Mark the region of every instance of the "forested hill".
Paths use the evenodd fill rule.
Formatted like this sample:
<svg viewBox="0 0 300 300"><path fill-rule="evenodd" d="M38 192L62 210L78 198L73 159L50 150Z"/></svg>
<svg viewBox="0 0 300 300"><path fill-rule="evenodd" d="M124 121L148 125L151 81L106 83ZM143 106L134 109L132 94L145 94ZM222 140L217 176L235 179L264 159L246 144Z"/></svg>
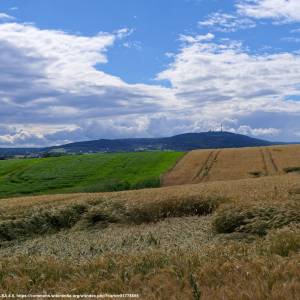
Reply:
<svg viewBox="0 0 300 300"><path fill-rule="evenodd" d="M44 148L4 148L0 149L0 156L15 155L24 155L50 152L73 153L111 152L129 152L142 151L163 150L184 151L188 151L196 149L225 148L253 147L260 146L264 146L280 144L254 138L244 135L227 132L204 132L200 133L189 133L163 138L141 138L119 139L103 139L72 143L64 145Z"/></svg>
<svg viewBox="0 0 300 300"><path fill-rule="evenodd" d="M267 141L253 138L243 135L226 132L204 132L202 133L189 133L163 138L147 138L125 139L117 139L113 140L105 139L82 142L73 143L57 147L53 147L50 149L57 149L62 148L67 152L84 152L93 151L91 152L105 151L112 152L153 150L164 150L187 151L196 149L219 148L251 147L272 145L272 143Z"/></svg>

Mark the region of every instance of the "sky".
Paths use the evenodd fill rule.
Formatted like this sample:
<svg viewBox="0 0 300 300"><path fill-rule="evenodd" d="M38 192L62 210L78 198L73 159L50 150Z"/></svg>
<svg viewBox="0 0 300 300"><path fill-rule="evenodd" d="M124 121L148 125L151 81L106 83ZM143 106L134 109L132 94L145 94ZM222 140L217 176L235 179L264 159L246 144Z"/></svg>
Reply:
<svg viewBox="0 0 300 300"><path fill-rule="evenodd" d="M0 0L0 147L40 147L101 138L160 137L190 132L199 132L219 129L221 125L227 131L275 141L300 142L300 0L294 0L120 0Z"/></svg>

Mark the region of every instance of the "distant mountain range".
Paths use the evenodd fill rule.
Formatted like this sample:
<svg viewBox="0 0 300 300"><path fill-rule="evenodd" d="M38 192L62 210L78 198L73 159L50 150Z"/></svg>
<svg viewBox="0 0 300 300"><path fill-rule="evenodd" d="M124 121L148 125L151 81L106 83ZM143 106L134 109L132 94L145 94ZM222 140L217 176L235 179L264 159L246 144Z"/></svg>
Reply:
<svg viewBox="0 0 300 300"><path fill-rule="evenodd" d="M175 151L188 151L196 149L232 148L247 147L266 146L284 143L276 143L254 138L248 136L226 132L203 132L201 133L189 133L163 138L141 138L119 139L109 140L111 139L104 139L89 141L72 143L64 145L44 148L0 148L0 156L10 156L23 155L28 156L41 155L47 153L84 153L107 152L121 152L144 151L166 150Z"/></svg>

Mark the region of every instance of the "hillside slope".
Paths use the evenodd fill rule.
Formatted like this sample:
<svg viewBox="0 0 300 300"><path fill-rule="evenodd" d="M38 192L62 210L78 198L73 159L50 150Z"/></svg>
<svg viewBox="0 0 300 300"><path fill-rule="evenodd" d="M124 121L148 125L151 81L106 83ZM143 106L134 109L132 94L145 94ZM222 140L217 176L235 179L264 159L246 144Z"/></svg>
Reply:
<svg viewBox="0 0 300 300"><path fill-rule="evenodd" d="M115 153L76 155L57 157L34 159L17 159L0 161L0 198L21 195L81 192L92 192L107 191L124 190L136 188L155 187L160 186L160 175L164 173L173 166L184 153L178 152L143 152L141 153Z"/></svg>
<svg viewBox="0 0 300 300"><path fill-rule="evenodd" d="M185 155L171 171L164 175L163 180L163 185L165 186L208 182L208 181L231 180L277 175L283 174L290 171L300 169L300 145L292 145L288 146L277 146L233 149L221 149L199 150L192 151Z"/></svg>

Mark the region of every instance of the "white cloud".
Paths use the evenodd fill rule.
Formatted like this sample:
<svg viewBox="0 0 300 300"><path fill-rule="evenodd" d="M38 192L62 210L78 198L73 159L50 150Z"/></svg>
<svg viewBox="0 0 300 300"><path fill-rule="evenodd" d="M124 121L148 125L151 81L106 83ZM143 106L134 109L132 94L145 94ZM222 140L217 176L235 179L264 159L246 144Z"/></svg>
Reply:
<svg viewBox="0 0 300 300"><path fill-rule="evenodd" d="M289 32L294 33L300 33L300 28L295 28L297 29L293 29Z"/></svg>
<svg viewBox="0 0 300 300"><path fill-rule="evenodd" d="M5 21L14 20L15 18L14 17L9 15L5 13L1 13L0 11L0 21Z"/></svg>
<svg viewBox="0 0 300 300"><path fill-rule="evenodd" d="M140 84L130 85L119 78L101 71L101 65L107 62L106 51L119 40L129 36L132 31L126 28L110 33L101 33L93 37L88 37L68 34L62 31L42 30L34 26L15 23L0 24L0 124L10 124L19 128L23 127L22 136L18 131L2 135L2 146L4 141L9 145L32 144L32 140L44 143L42 136L52 136L51 127L61 125L68 132L75 127L84 127L87 122L109 124L113 120L118 120L125 116L130 119L165 111L170 106L173 110L180 106L177 100L169 89L159 86L152 86ZM40 126L42 133L38 134L31 129ZM122 128L126 131L124 126L110 126L120 132ZM99 132L98 138L106 131ZM82 131L82 140L85 136L84 130ZM38 139L33 139L34 135Z"/></svg>
<svg viewBox="0 0 300 300"><path fill-rule="evenodd" d="M198 35L194 36L188 35L180 35L179 40L186 43L193 43L205 41L209 41L213 39L214 39L215 36L213 34L209 33L205 35Z"/></svg>
<svg viewBox="0 0 300 300"><path fill-rule="evenodd" d="M299 83L300 85L300 54L282 53L266 55L252 55L242 48L242 44L230 41L226 44L219 44L211 42L195 42L184 46L168 69L162 72L158 75L158 79L165 80L169 80L181 97L186 97L190 100L205 102L212 100L217 101L239 101L244 100L247 105L255 104L255 101L262 100L267 103L276 103L276 101L283 101L286 96L293 94L300 94Z"/></svg>
<svg viewBox="0 0 300 300"><path fill-rule="evenodd" d="M236 129L229 129L229 131L245 135L250 135L258 137L264 137L277 136L282 132L281 129L275 128L251 128L251 127L247 125L244 125L240 126Z"/></svg>
<svg viewBox="0 0 300 300"><path fill-rule="evenodd" d="M158 79L170 81L177 96L191 108L191 114L197 118L206 119L208 124L219 123L226 119L238 119L237 126L243 126L243 118L254 118L258 112L264 112L266 118L260 120L259 129L250 133L257 135L265 132L272 136L268 122L271 115L278 114L276 118L289 118L289 115L296 115L300 118L300 102L287 100L290 95L300 95L300 54L286 53L259 55L251 54L244 49L240 43L230 41L226 44L221 44L214 42L195 42L184 45L169 68L158 75ZM291 135L294 128L299 126L294 119L290 129L286 128L286 136Z"/></svg>
<svg viewBox="0 0 300 300"><path fill-rule="evenodd" d="M98 72L94 69L94 65L100 63L106 63L107 59L105 53L108 47L112 46L116 38L120 33L113 34L99 33L99 35L94 37L86 37L70 35L60 31L40 30L33 26L25 25L14 23L8 23L0 25L0 41L4 42L12 48L21 50L28 57L36 60L43 65L43 71L45 76L51 81L52 85L58 86L78 88L78 84L82 85L85 81L83 79L84 75L95 76L101 84L107 82L110 84L119 84L120 80L111 76Z"/></svg>
<svg viewBox="0 0 300 300"><path fill-rule="evenodd" d="M274 19L279 21L290 22L300 22L300 0L240 0L237 6L239 13L246 16L255 18L260 19Z"/></svg>
<svg viewBox="0 0 300 300"><path fill-rule="evenodd" d="M130 49L134 49L140 51L142 50L142 46L141 42L137 41L127 41L123 43L123 46L126 48Z"/></svg>
<svg viewBox="0 0 300 300"><path fill-rule="evenodd" d="M218 12L216 13L210 14L205 20L201 21L198 23L200 27L209 27L211 30L223 32L233 32L242 29L255 28L256 24L252 19L248 18L241 17L241 16L223 13Z"/></svg>
<svg viewBox="0 0 300 300"><path fill-rule="evenodd" d="M285 37L280 40L284 42L298 43L300 42L300 38L298 37Z"/></svg>

